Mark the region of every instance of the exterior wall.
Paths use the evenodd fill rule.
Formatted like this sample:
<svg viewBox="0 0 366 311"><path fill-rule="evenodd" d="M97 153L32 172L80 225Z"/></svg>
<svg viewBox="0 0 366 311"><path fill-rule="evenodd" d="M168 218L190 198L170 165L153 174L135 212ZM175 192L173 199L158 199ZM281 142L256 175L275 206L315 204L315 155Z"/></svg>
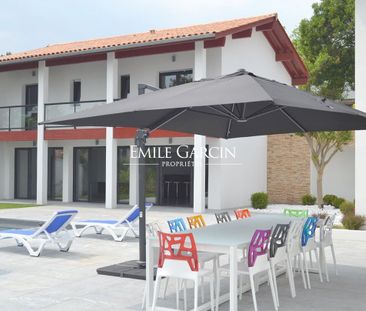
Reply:
<svg viewBox="0 0 366 311"><path fill-rule="evenodd" d="M270 135L268 138L267 154L268 158L267 179L267 183L269 199L270 203L284 203L299 204L303 195L310 193L310 154L307 142L302 138L295 135Z"/></svg>
<svg viewBox="0 0 366 311"><path fill-rule="evenodd" d="M159 73L163 72L187 69L193 69L194 59L194 52L192 51L185 52L169 53L147 56L133 57L118 59L118 75L130 75L130 96L138 95L137 85L140 83L144 83L152 86L159 87ZM175 60L173 63L172 56L175 55Z"/></svg>
<svg viewBox="0 0 366 311"><path fill-rule="evenodd" d="M0 72L0 106L6 106L25 105L25 86L31 84L38 84L37 73L37 69L33 69L31 70L21 70L6 72Z"/></svg>
<svg viewBox="0 0 366 311"><path fill-rule="evenodd" d="M356 35L355 68L356 98L356 108L366 112L366 57L365 59L366 51L366 2L363 0L356 0L356 10L355 14L356 20ZM366 131L356 131L356 144L355 148L356 152L355 159L355 193L356 213L362 215L366 215L366 194L365 187L366 165Z"/></svg>
<svg viewBox="0 0 366 311"><path fill-rule="evenodd" d="M229 140L212 140L208 142L210 146L232 147L236 145L237 155L236 161L228 160L212 160L209 167L208 182L209 191L208 206L211 209L225 209L241 207L250 205L250 198L252 193L257 192L267 192L267 136L259 136L257 137L244 138ZM229 35L226 39L225 47L221 48L216 48L216 51L209 51L208 55L215 59L219 59L221 53L221 74L229 74L241 69L245 69L253 72L258 75L271 78L284 83L291 84L291 78L281 62L276 62L275 57L275 53L262 33L253 31L251 38L233 39ZM208 71L210 76L218 76L219 66L214 69Z"/></svg>
<svg viewBox="0 0 366 311"><path fill-rule="evenodd" d="M81 101L106 99L106 61L99 61L97 62L91 62L75 64L55 66L50 67L49 78L49 103L60 102L72 102L72 82L75 80L81 80Z"/></svg>
<svg viewBox="0 0 366 311"><path fill-rule="evenodd" d="M337 153L333 159L329 163L325 170L323 178L323 194L334 194L338 196L342 197L348 200L353 201L355 197L355 148L354 144L349 144L351 145L346 146L342 152ZM316 197L316 169L311 162L311 193Z"/></svg>

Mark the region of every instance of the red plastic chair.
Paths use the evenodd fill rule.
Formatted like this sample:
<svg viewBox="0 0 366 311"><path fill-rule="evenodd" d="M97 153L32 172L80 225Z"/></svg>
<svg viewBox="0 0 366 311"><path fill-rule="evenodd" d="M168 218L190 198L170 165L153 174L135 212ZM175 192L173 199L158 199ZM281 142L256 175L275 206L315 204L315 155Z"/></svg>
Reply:
<svg viewBox="0 0 366 311"><path fill-rule="evenodd" d="M251 214L249 210L247 209L241 209L234 211L234 212L237 219L242 219L251 217Z"/></svg>
<svg viewBox="0 0 366 311"><path fill-rule="evenodd" d="M177 283L180 280L194 282L194 310L198 310L198 289L200 285L203 286L203 278L208 277L210 281L210 291L211 309L214 310L214 274L212 270L199 269L198 255L193 233L185 233L175 234L158 232L160 248L157 273L155 285L152 310L155 310L162 278L173 278L177 280ZM177 309L179 309L179 290L177 290ZM184 286L184 300L186 304L186 286ZM179 288L179 283L177 284L177 288Z"/></svg>

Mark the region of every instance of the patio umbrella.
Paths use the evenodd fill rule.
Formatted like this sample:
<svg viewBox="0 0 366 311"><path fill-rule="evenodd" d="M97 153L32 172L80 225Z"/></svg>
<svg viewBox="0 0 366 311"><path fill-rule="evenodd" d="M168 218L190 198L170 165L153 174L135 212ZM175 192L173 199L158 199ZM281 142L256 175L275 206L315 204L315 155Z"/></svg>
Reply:
<svg viewBox="0 0 366 311"><path fill-rule="evenodd" d="M182 85L119 101L57 119L46 121L45 124L53 124L77 126L97 126L130 127L139 128L136 137L136 144L141 148L145 148L146 139L151 131L158 129L164 129L228 139L232 138L271 134L333 130L355 130L366 129L366 114L357 110L324 98L318 97L291 86L257 76L244 70L240 70L233 74L214 79L207 79ZM140 261L145 261L145 194L144 165L139 165L139 198L138 203L142 212L140 218ZM145 161L141 157L139 162Z"/></svg>

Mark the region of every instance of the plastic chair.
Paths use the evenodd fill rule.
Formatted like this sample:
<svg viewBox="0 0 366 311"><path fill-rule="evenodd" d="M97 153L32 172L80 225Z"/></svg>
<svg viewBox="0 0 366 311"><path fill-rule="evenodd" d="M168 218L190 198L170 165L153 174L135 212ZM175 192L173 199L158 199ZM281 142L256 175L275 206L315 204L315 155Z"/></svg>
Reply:
<svg viewBox="0 0 366 311"><path fill-rule="evenodd" d="M249 210L247 209L241 209L234 211L234 212L237 219L242 219L251 217L251 214Z"/></svg>
<svg viewBox="0 0 366 311"><path fill-rule="evenodd" d="M284 215L291 217L307 218L308 216L308 210L304 210L290 209L284 209Z"/></svg>
<svg viewBox="0 0 366 311"><path fill-rule="evenodd" d="M218 224L222 223L231 222L231 218L228 212L221 212L219 213L215 213L215 216Z"/></svg>
<svg viewBox="0 0 366 311"><path fill-rule="evenodd" d="M152 309L154 311L156 308L159 290L162 278L166 277L171 278L176 278L177 280L192 281L194 282L194 310L198 310L198 289L199 285L204 286L200 284L204 277L209 277L210 281L210 293L211 309L214 310L214 275L212 271L203 269L200 269L198 261L198 254L193 234L190 233L174 234L159 232L159 240L160 246L158 266L156 280L154 288L153 304ZM179 298L177 298L177 309L179 309ZM186 303L186 288L184 288L185 301Z"/></svg>
<svg viewBox="0 0 366 311"><path fill-rule="evenodd" d="M332 256L335 269L336 275L338 274L336 260L335 252L333 243L332 234L333 224L334 226L335 215L331 215L333 216L328 216L325 221L323 226L321 228L320 242L318 243L318 247L322 248L323 254L325 254L325 248L330 247L331 249ZM325 261L325 255L324 257L324 261L325 273L327 282L329 282L329 276L328 269L327 265Z"/></svg>
<svg viewBox="0 0 366 311"><path fill-rule="evenodd" d="M187 219L190 229L192 229L206 227L205 219L204 221L203 215L196 215L188 217L187 218Z"/></svg>
<svg viewBox="0 0 366 311"><path fill-rule="evenodd" d="M268 280L271 288L272 297L275 310L278 310L276 290L274 286L273 279L269 262L268 257L268 250L270 242L271 229L267 230L256 230L252 237L248 250L248 255L246 261L242 261L238 263L238 274L243 275L249 277L254 307L255 311L258 310L256 298L256 288L254 280L254 277L260 273L267 272L268 276ZM216 289L216 310L218 310L220 287L220 278L217 278ZM228 273L230 268L228 264L219 269L219 276L223 272Z"/></svg>
<svg viewBox="0 0 366 311"><path fill-rule="evenodd" d="M314 251L318 267L318 271L321 283L323 280L321 267L321 264L319 258L318 248L318 244L315 240L315 235L318 219L319 218L313 217L308 217L304 225L301 241L303 257L305 268L308 288L311 289L309 274L309 270L306 259L306 254L309 254L310 261L312 262L311 256L311 252Z"/></svg>
<svg viewBox="0 0 366 311"><path fill-rule="evenodd" d="M277 282L276 275L276 266L283 264L286 268L292 297L294 297L294 280L292 272L292 269L289 257L287 256L286 247L286 243L290 226L289 224L278 224L275 228L272 233L269 252L270 256L270 263L273 279L276 295L277 304L279 307L279 302Z"/></svg>
<svg viewBox="0 0 366 311"><path fill-rule="evenodd" d="M304 288L307 289L307 285L305 275L305 270L302 250L301 245L301 238L303 230L304 224L304 219L299 219L297 220L293 220L290 222L290 226L287 237L286 242L286 253L290 264L292 268L292 276L294 271L301 271ZM292 298L296 297L295 283L292 292Z"/></svg>
<svg viewBox="0 0 366 311"><path fill-rule="evenodd" d="M203 270L206 263L212 261L213 265L213 270L216 275L217 271L217 267L219 263L218 254L206 252L198 252L198 260L200 265ZM178 218L167 221L171 233L181 233L187 231L187 227L185 223L183 218ZM187 219L190 218L191 220L190 226L202 226L206 226L202 215L187 217ZM204 293L202 286L201 291L202 302L204 299ZM164 298L166 295L166 288L164 292Z"/></svg>

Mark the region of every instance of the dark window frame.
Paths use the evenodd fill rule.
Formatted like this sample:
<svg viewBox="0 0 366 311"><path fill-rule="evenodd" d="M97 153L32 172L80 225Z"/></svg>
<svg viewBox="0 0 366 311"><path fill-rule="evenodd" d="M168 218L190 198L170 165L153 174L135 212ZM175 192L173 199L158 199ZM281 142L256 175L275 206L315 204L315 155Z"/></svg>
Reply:
<svg viewBox="0 0 366 311"><path fill-rule="evenodd" d="M171 76L175 75L177 80L179 75L188 75L188 74L192 75L192 82L193 80L193 70L191 69L186 69L184 70L167 71L161 72L159 74L159 88L166 88L164 78L167 76ZM182 83L180 83L176 85L180 85Z"/></svg>
<svg viewBox="0 0 366 311"><path fill-rule="evenodd" d="M131 79L129 74L125 74L127 75L121 75L120 78L120 98L123 99L127 98L130 93L131 87ZM125 83L127 84L124 84Z"/></svg>
<svg viewBox="0 0 366 311"><path fill-rule="evenodd" d="M81 80L73 80L72 83L72 102L80 102L81 100L81 91L82 85ZM76 87L78 84L78 90Z"/></svg>

